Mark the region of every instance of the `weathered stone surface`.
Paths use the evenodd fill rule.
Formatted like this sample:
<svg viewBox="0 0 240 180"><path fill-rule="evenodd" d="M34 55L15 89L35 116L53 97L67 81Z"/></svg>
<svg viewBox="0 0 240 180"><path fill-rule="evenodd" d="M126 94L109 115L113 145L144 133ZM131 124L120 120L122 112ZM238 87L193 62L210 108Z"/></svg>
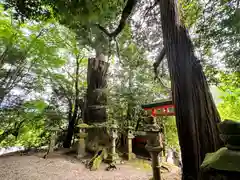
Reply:
<svg viewBox="0 0 240 180"><path fill-rule="evenodd" d="M160 144L161 140L160 127L157 125L155 120L154 117L150 117L149 119L149 123L146 127L146 130L148 139L147 143L146 148L149 152L151 156L152 160L152 162L153 178L156 180L161 180L160 161L160 157L159 155L160 153L163 149L161 143Z"/></svg>
<svg viewBox="0 0 240 180"><path fill-rule="evenodd" d="M87 124L83 123L76 126L79 128L78 138L77 151L77 158L81 158L85 156L86 154L86 139L88 135L87 130L91 127Z"/></svg>
<svg viewBox="0 0 240 180"><path fill-rule="evenodd" d="M136 156L132 151L132 141L134 137L134 128L130 126L129 125L126 129L127 135L127 151L126 156L128 160L131 160L136 158Z"/></svg>
<svg viewBox="0 0 240 180"><path fill-rule="evenodd" d="M240 172L240 164L239 166L240 160L240 151L232 151L225 147L223 147L216 152L207 154L205 158L203 164L202 162L201 168L212 168L218 170L233 171Z"/></svg>
<svg viewBox="0 0 240 180"><path fill-rule="evenodd" d="M218 127L220 132L220 134L224 134L229 135L227 134L236 135L240 135L240 123L235 121L230 120L226 120L224 121L220 123L219 123Z"/></svg>
<svg viewBox="0 0 240 180"><path fill-rule="evenodd" d="M88 129L87 146L87 150L91 152L96 152L100 146L106 146L104 147L109 148L111 145L111 139L107 131L107 127L93 127L89 129Z"/></svg>
<svg viewBox="0 0 240 180"><path fill-rule="evenodd" d="M85 156L86 154L86 144L85 140L86 142L87 133L80 133L79 136L77 151L77 158L80 158Z"/></svg>
<svg viewBox="0 0 240 180"><path fill-rule="evenodd" d="M210 179L219 180L236 180L240 179L240 168L239 164L240 160L240 123L229 120L225 120L227 121L222 122L218 125L219 129L222 134L220 134L220 138L223 140L226 145L226 147L221 148L217 151L216 152L207 154L201 166L201 170L199 178L201 180L212 180Z"/></svg>
<svg viewBox="0 0 240 180"><path fill-rule="evenodd" d="M111 138L111 142L110 153L109 151L107 161L113 163L117 163L119 161L119 157L116 151L116 140L118 136L118 126L116 124L112 124L110 128L110 130L109 134Z"/></svg>

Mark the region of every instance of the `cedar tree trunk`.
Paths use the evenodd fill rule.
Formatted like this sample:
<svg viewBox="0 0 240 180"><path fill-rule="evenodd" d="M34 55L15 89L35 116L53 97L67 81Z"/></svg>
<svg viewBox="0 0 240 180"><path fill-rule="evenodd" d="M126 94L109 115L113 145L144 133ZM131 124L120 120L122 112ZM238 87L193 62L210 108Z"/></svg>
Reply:
<svg viewBox="0 0 240 180"><path fill-rule="evenodd" d="M98 56L95 58L90 58L88 62L88 69L87 80L88 86L87 90L85 106L84 119L85 123L92 125L96 124L96 127L89 129L88 130L88 143L87 147L89 151L97 151L99 146L100 145L105 147L107 142L108 144L108 135L105 127L99 127L98 124L101 123L106 123L107 121L107 113L106 109L107 101L107 95L105 90L107 86L107 80L106 82L108 67L109 67L109 63L105 62L103 56L102 58Z"/></svg>
<svg viewBox="0 0 240 180"><path fill-rule="evenodd" d="M176 106L176 121L181 149L183 166L183 175L182 179L187 180L196 179L199 172L199 168L204 158L206 153L215 151L222 146L217 127L217 123L221 121L215 105L200 63L195 56L192 43L184 26L180 23L177 11L177 0L158 0L160 5L163 37L168 63L172 84L173 100Z"/></svg>
<svg viewBox="0 0 240 180"><path fill-rule="evenodd" d="M106 110L107 98L105 91L104 91L107 85L106 78L107 71L110 64L97 58L90 58L88 62L88 69L87 82L88 84L86 101L85 122L90 124L97 123L102 123L107 121L107 114Z"/></svg>

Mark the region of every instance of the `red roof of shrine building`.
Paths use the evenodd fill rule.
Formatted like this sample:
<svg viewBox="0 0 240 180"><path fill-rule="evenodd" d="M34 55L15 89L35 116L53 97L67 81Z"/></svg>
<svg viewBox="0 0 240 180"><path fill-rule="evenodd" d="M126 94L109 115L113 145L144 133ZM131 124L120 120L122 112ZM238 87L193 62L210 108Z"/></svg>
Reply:
<svg viewBox="0 0 240 180"><path fill-rule="evenodd" d="M162 100L162 101L149 104L147 104L141 105L142 108L147 111L151 110L151 115L154 116L174 116L175 114L175 110L174 112L175 107L172 101L173 100Z"/></svg>

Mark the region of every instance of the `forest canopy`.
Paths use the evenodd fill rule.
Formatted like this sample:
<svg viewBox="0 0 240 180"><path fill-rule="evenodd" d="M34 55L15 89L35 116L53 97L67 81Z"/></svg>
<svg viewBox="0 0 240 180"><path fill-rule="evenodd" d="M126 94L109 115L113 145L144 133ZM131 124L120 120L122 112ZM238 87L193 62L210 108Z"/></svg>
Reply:
<svg viewBox="0 0 240 180"><path fill-rule="evenodd" d="M180 125L184 122L187 133L197 124L202 124L204 128L209 124L214 124L213 131L220 120L218 111L222 119L240 120L240 35L240 6L239 0L205 1L194 0L190 1L180 0L174 8L178 17L174 19L163 8L168 9L172 2L168 4L162 1L154 0L147 1L143 0L97 0L91 1L83 0L79 1L25 0L5 0L0 3L0 110L1 114L0 143L2 147L18 145L29 147L39 147L47 144L53 127L59 129L58 144L70 147L75 136L75 130L78 124L84 122L84 112L86 96L88 85L88 63L90 58L103 58L110 65L107 74L107 87L103 90L107 95L106 111L108 115L107 122L116 121L123 130L127 123L135 127L143 118L142 104L159 101L163 99L172 98L177 105L176 118L162 118L166 129L167 147L178 149L186 143L181 135L184 130ZM200 127L195 128L199 144L194 144L193 138L188 148L194 147L199 156L195 165L198 167L206 152L217 148L209 141L205 146L202 135L210 130L205 130ZM221 92L220 101L216 108L209 90L208 84L215 87ZM176 45L178 40L182 45ZM190 114L189 108L193 108Z"/></svg>

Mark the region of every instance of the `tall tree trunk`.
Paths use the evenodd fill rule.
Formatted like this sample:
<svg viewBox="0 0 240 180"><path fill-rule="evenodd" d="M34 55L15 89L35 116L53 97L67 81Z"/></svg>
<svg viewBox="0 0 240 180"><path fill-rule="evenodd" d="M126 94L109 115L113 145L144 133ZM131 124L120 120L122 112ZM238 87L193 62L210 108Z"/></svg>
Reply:
<svg viewBox="0 0 240 180"><path fill-rule="evenodd" d="M105 63L104 58L102 58L98 56L95 58L90 58L88 62L88 71L87 80L88 86L87 90L85 110L84 119L85 123L87 123L91 125L96 125L96 127L88 130L88 142L87 148L91 151L96 151L95 147L99 147L97 146L102 145L109 142L107 142L106 138L108 138L107 132L105 127L98 127L99 122L100 123L106 123L107 121L107 111L106 113L107 96L105 91L107 84L106 78L107 76L107 72L109 65L110 64L106 62Z"/></svg>
<svg viewBox="0 0 240 180"><path fill-rule="evenodd" d="M164 47L166 48L166 52L170 74L172 82L173 100L176 106L176 120L179 138L179 142L181 147L183 167L183 175L182 179L187 180L196 179L199 172L199 167L203 160L206 153L215 151L222 145L217 128L217 123L221 121L212 97L201 66L194 54L194 51L192 43L184 26L180 23L177 11L177 0L159 0L161 15L162 27L164 43Z"/></svg>
<svg viewBox="0 0 240 180"><path fill-rule="evenodd" d="M87 103L85 115L85 121L90 124L95 123L102 123L107 121L107 116L106 109L107 99L105 91L105 89L107 85L106 79L106 75L109 65L109 63L103 61L97 58L90 58L88 62L88 74L87 81L88 83L86 103Z"/></svg>
<svg viewBox="0 0 240 180"><path fill-rule="evenodd" d="M72 114L72 103L69 103L69 112L68 116L69 120L68 129L65 141L64 140L63 147L65 148L69 148L71 147L72 139L74 133L75 125L77 120L78 114L79 104L80 106L79 97L79 67L80 65L79 60L79 56L76 56L76 68L75 77L76 75L75 84L75 92L74 109Z"/></svg>
<svg viewBox="0 0 240 180"><path fill-rule="evenodd" d="M69 148L71 147L72 139L74 131L75 119L73 118L71 118L68 125L67 134L65 139L63 143L63 147L65 148Z"/></svg>
<svg viewBox="0 0 240 180"><path fill-rule="evenodd" d="M133 85L133 74L132 69L133 68L129 67L129 72L128 76L129 74L128 87L129 94L130 96L128 97L127 112L127 117L126 117L128 125L130 124L128 123L132 124L130 122L132 121L133 115L133 106L134 108L133 103L134 103L133 100L133 94L132 96L131 92Z"/></svg>

